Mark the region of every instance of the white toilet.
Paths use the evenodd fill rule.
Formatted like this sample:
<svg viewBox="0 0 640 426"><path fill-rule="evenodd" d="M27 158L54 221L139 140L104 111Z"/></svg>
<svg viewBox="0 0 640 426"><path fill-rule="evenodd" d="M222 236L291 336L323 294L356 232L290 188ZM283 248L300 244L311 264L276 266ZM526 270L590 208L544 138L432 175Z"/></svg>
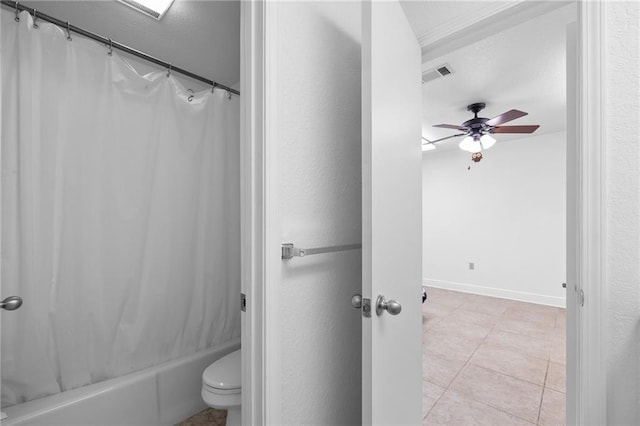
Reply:
<svg viewBox="0 0 640 426"><path fill-rule="evenodd" d="M221 358L213 363L204 371L203 375L202 398L207 405L214 408L228 410L226 426L241 426L241 351L237 350Z"/></svg>

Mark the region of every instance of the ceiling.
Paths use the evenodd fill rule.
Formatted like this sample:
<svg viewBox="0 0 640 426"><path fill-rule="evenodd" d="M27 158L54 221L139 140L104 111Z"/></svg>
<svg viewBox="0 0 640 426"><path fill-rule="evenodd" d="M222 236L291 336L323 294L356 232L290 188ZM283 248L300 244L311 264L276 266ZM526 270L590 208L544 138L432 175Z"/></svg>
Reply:
<svg viewBox="0 0 640 426"><path fill-rule="evenodd" d="M514 6L523 0L499 1L482 0L470 1L459 0L441 1L422 1L408 0L401 2L409 22L416 35L421 46L427 46L450 34L465 28L480 20L493 16Z"/></svg>
<svg viewBox="0 0 640 426"><path fill-rule="evenodd" d="M25 0L20 3L57 18L124 44L207 78L229 86L238 85L240 73L240 1L176 0L165 16L158 21L114 0L73 1L65 0L55 0L39 1Z"/></svg>
<svg viewBox="0 0 640 426"><path fill-rule="evenodd" d="M566 130L566 49L565 45L566 25L575 20L575 8L573 4L556 7L541 15L533 13L523 22L522 16L506 21L482 15L477 18L483 22L482 29L491 28L490 32L482 33L471 29L472 34L480 34L475 40L435 57L430 57L429 50L441 48L437 44L449 36L446 32L429 29L441 22L454 22L457 16L467 16L466 21L470 27L479 21L467 18L477 12L481 6L488 5L488 9L504 16L508 11L505 2L420 2L404 1L403 6L423 49L423 72L446 63L453 70L453 74L426 83L422 86L423 104L423 136L431 140L459 133L454 130L433 128L434 123L460 124L474 116L465 109L467 105L476 102L484 102L488 105L478 116L491 118L513 108L525 111L530 114L508 124L516 125L539 124L536 135ZM437 144L438 149L428 154L455 149L462 138L454 138ZM496 135L497 142L522 139L520 135L501 135ZM453 33L465 30L458 25L450 29ZM519 2L509 2L515 6Z"/></svg>

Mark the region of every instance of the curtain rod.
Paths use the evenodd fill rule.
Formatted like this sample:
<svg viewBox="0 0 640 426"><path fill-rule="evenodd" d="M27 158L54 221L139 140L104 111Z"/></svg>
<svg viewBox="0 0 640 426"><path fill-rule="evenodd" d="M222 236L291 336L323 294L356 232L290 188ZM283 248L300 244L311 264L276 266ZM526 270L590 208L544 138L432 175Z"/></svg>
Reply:
<svg viewBox="0 0 640 426"><path fill-rule="evenodd" d="M178 67L176 67L169 63L135 49L114 41L108 38L86 30L45 14L34 9L23 5L16 1L1 0L1 4L13 8L16 12L23 11L27 11L32 17L46 21L63 28L68 31L76 33L104 44L113 48L115 48L166 68L172 72L176 72L214 87L222 89L234 94L240 95L239 91L203 77Z"/></svg>

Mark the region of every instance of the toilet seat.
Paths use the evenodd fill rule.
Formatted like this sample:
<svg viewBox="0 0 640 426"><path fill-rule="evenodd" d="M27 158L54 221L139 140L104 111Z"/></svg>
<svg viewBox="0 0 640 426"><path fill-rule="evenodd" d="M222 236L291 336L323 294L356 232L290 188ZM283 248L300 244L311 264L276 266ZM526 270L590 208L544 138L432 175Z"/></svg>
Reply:
<svg viewBox="0 0 640 426"><path fill-rule="evenodd" d="M236 350L211 364L203 373L203 387L210 392L225 395L241 393L241 350Z"/></svg>
<svg viewBox="0 0 640 426"><path fill-rule="evenodd" d="M221 395L232 395L239 394L241 393L241 389L239 386L238 388L222 389L210 386L205 383L204 385L203 383L203 389L209 392Z"/></svg>

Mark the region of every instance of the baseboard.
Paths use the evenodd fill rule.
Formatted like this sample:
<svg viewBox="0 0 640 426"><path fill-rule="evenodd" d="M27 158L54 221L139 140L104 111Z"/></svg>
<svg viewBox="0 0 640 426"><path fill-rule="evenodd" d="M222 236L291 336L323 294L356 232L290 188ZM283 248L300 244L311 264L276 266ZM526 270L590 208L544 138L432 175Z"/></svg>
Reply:
<svg viewBox="0 0 640 426"><path fill-rule="evenodd" d="M423 285L438 288L481 295L520 301L564 308L566 307L566 301L564 298L524 292L489 287L470 284L423 278Z"/></svg>

